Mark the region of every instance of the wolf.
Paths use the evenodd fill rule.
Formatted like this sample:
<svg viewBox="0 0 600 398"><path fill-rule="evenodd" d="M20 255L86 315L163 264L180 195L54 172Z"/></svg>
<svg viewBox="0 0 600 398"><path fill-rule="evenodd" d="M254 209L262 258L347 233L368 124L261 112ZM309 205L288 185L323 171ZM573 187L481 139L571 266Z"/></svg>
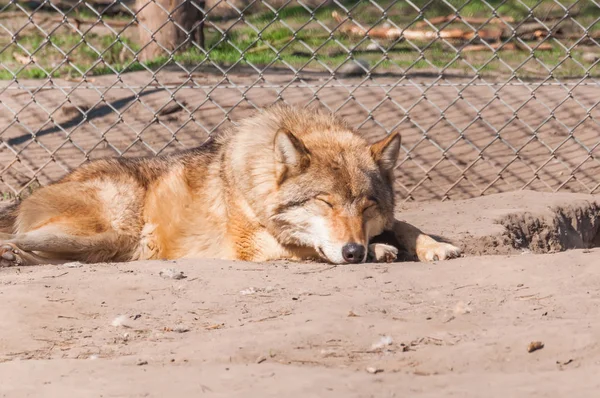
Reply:
<svg viewBox="0 0 600 398"><path fill-rule="evenodd" d="M155 259L214 258L251 261L290 260L315 260L341 264L396 260L399 247L421 261L443 260L460 256L460 249L448 243L437 241L414 226L394 218L393 174L401 148L400 134L394 133L371 145L342 120L327 111L276 104L242 121L237 126L216 134L199 147L158 157L100 159L80 166L58 181L35 191L24 200L5 211L0 217L0 266L55 264L73 261L88 262L117 262ZM395 245L372 242L374 238L385 233L394 238Z"/></svg>

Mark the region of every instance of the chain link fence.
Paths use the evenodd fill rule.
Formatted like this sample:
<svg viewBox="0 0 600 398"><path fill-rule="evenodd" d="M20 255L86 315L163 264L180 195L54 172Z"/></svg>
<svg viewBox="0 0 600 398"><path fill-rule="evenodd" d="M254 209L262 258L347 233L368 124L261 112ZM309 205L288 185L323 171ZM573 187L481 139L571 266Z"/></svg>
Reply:
<svg viewBox="0 0 600 398"><path fill-rule="evenodd" d="M0 190L6 199L23 196L89 160L98 157L156 155L201 144L209 135L278 100L301 106L317 104L344 117L371 141L398 129L403 135L402 159L397 172L397 191L404 200L445 200L524 189L597 193L600 189L599 128L600 4L592 0L368 0L85 0L0 0Z"/></svg>

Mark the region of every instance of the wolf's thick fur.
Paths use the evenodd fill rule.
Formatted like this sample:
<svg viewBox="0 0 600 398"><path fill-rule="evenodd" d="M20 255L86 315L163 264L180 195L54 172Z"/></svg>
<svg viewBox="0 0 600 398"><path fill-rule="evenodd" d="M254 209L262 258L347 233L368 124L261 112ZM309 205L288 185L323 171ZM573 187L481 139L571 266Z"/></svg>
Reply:
<svg viewBox="0 0 600 398"><path fill-rule="evenodd" d="M152 158L106 159L91 162L77 169L59 181L36 191L24 201L6 212L0 221L2 245L0 251L2 265L58 263L68 261L96 262L205 257L258 261L281 259L321 259L334 263L361 262L366 260L369 240L387 230L392 232L405 249L423 261L451 258L461 254L457 247L436 241L412 226L394 219L393 170L400 151L400 135L393 134L370 146L367 142L342 122L328 113L277 105L244 121L236 128L218 135L200 147L176 154ZM371 244L369 252L376 261L395 260L396 248Z"/></svg>

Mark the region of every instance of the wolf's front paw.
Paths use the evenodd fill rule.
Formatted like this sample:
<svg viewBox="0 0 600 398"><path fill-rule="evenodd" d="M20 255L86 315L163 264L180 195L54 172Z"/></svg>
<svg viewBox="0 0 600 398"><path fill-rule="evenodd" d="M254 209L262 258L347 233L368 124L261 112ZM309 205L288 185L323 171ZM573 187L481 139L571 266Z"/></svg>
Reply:
<svg viewBox="0 0 600 398"><path fill-rule="evenodd" d="M377 243L368 245L368 262L384 263L388 263L393 262L397 259L398 254L398 250L396 247L386 244Z"/></svg>
<svg viewBox="0 0 600 398"><path fill-rule="evenodd" d="M461 255L461 251L459 248L447 243L436 242L432 242L424 245L416 249L418 258L422 262L428 262L432 261L445 260L458 257Z"/></svg>
<svg viewBox="0 0 600 398"><path fill-rule="evenodd" d="M17 266L23 265L23 261L20 255L20 251L15 245L11 244L0 244L0 267L4 267Z"/></svg>

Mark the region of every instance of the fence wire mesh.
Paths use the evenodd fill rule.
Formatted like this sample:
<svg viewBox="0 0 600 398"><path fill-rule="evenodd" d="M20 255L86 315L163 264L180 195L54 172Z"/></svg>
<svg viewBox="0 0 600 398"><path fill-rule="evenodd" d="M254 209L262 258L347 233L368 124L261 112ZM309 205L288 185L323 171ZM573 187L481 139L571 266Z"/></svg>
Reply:
<svg viewBox="0 0 600 398"><path fill-rule="evenodd" d="M39 0L0 0L0 190L6 198L21 197L85 162L98 157L154 155L201 144L210 134L278 100L301 106L317 103L345 118L371 141L398 129L403 135L402 158L397 173L397 193L407 200L454 199L522 189L598 193L600 185L599 116L600 4L592 0L364 0Z"/></svg>

